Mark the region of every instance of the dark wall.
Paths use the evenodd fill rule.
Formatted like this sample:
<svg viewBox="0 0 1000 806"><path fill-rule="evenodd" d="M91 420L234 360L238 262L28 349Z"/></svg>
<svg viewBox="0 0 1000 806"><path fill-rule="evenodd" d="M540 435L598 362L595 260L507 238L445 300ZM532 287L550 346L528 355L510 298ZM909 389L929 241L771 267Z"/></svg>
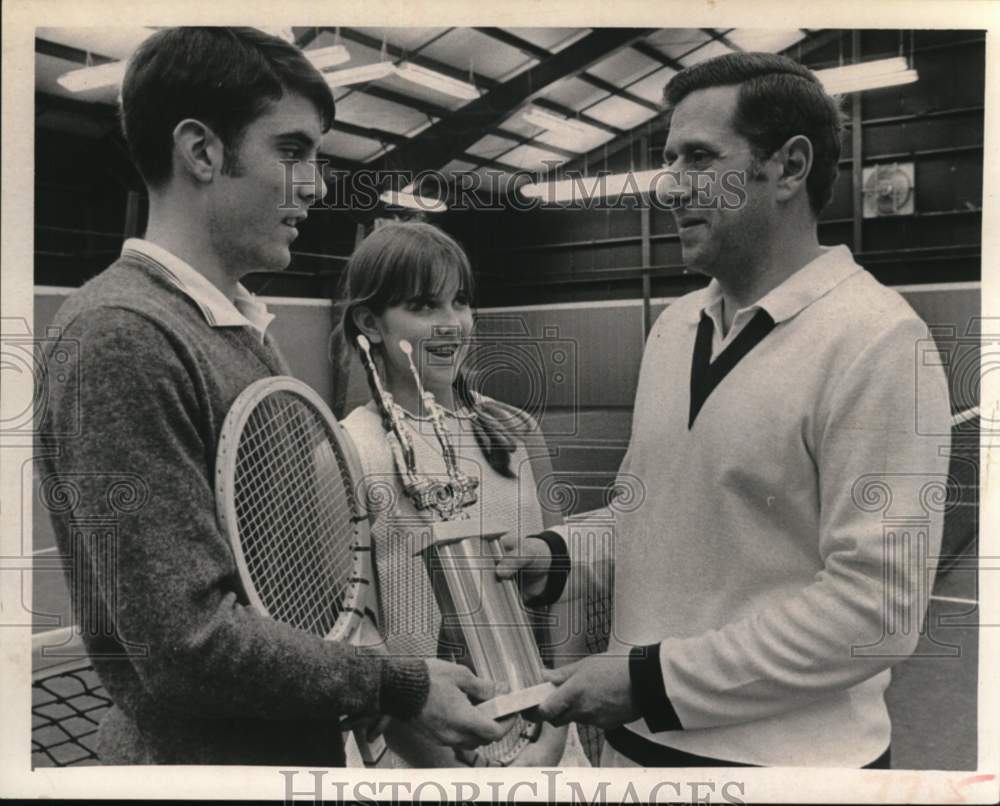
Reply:
<svg viewBox="0 0 1000 806"><path fill-rule="evenodd" d="M76 286L105 267L120 251L126 216L126 201L129 190L140 188L139 180L126 154L124 143L109 123L105 134L96 137L38 127L36 131L35 167L35 275L37 284Z"/></svg>

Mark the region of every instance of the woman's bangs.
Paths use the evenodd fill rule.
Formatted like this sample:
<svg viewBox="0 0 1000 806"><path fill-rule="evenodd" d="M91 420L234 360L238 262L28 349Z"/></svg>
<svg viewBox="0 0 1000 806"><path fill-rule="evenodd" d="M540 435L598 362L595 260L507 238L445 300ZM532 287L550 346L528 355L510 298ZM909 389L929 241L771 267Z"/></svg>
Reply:
<svg viewBox="0 0 1000 806"><path fill-rule="evenodd" d="M471 297L472 289L471 270L467 262L459 255L446 251L441 251L436 254L422 255L416 261L400 261L394 267L396 276L392 285L394 294L387 304L393 305L410 300L436 298L457 281L457 289L467 297Z"/></svg>

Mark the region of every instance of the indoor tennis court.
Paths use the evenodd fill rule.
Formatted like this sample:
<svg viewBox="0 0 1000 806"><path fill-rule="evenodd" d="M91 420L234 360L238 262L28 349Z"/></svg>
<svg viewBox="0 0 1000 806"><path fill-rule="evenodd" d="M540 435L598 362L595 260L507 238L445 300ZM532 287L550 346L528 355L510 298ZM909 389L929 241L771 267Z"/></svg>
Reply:
<svg viewBox="0 0 1000 806"><path fill-rule="evenodd" d="M934 341L913 345L917 367L942 367L947 377L952 419L947 433L938 433L949 468L943 487L944 535L917 649L894 667L885 697L891 722L893 770L977 770L979 643L979 360L991 338L981 312L981 249L984 151L985 31L970 30L445 28L295 28L282 33L307 55L323 52L321 71L333 89L337 114L318 147L327 169L327 194L298 228L287 270L250 272L241 281L275 316L268 330L297 378L312 387L340 420L371 399L371 382L358 358L331 361L330 339L342 315L340 285L351 254L385 223L420 221L442 229L466 250L475 282L475 337L487 369L481 392L531 414L547 446L546 494L561 520L605 507L630 441L644 349L659 317L683 296L705 287L708 278L685 267L683 238L672 213L651 203L649 187L558 197L566 176L595 177L649 176L661 168L669 130L663 116L663 87L673 75L716 56L750 51L782 54L816 72L841 71L829 81L849 82L854 68L878 61L887 85L865 76L857 86L834 82L845 124L830 202L818 216L818 239L823 246L845 245L874 279L898 292L928 327ZM59 308L73 292L116 260L126 239L143 237L151 206L116 119L114 84L66 81L75 71L125 61L154 30L138 28L38 28L35 40L35 250L33 335L48 334ZM66 582L81 559L60 553L51 524L52 497L40 494L46 483L38 466L23 483L32 490L31 552L33 663L31 759L35 768L99 764L96 730L113 703L73 629L76 607ZM366 206L333 203L352 174L407 171L406 185L388 186ZM614 616L614 592L606 587L587 602L586 633L599 645ZM589 762L600 760L602 733L580 732ZM930 522L927 512L909 512L910 522Z"/></svg>

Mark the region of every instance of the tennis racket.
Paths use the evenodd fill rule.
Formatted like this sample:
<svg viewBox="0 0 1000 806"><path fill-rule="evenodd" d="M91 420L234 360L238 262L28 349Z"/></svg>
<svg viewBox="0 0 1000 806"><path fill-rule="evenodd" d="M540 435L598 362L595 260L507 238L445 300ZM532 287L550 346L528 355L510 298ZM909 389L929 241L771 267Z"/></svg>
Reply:
<svg viewBox="0 0 1000 806"><path fill-rule="evenodd" d="M303 382L279 375L254 382L238 396L224 420L216 459L216 498L218 518L229 538L248 602L261 614L328 640L377 645L378 598L374 578L368 517L360 494L363 477L353 443L320 397ZM384 750L384 741L368 744L360 727L354 736L366 765L375 765Z"/></svg>

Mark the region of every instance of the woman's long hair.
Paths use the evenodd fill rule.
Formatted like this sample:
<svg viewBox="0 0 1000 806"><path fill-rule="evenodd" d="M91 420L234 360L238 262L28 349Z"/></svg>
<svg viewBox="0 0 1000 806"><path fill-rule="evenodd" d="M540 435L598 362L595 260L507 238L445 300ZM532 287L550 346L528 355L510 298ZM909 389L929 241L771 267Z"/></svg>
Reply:
<svg viewBox="0 0 1000 806"><path fill-rule="evenodd" d="M332 336L331 344L339 340L341 357L345 359L357 348L356 339L360 332L352 314L362 305L378 316L388 308L408 300L438 296L454 276L458 277L460 290L471 300L474 288L473 275L468 258L458 243L441 230L429 224L417 222L394 222L379 227L362 242L349 259L342 280L339 300L333 300L343 308L340 321ZM477 393L467 372L460 367L453 385L458 402L473 412L472 425L476 440L490 466L504 477L515 477L510 467L511 456L517 446L514 434L529 427L528 417L515 415L510 408L493 402ZM373 398L378 395L366 373Z"/></svg>

